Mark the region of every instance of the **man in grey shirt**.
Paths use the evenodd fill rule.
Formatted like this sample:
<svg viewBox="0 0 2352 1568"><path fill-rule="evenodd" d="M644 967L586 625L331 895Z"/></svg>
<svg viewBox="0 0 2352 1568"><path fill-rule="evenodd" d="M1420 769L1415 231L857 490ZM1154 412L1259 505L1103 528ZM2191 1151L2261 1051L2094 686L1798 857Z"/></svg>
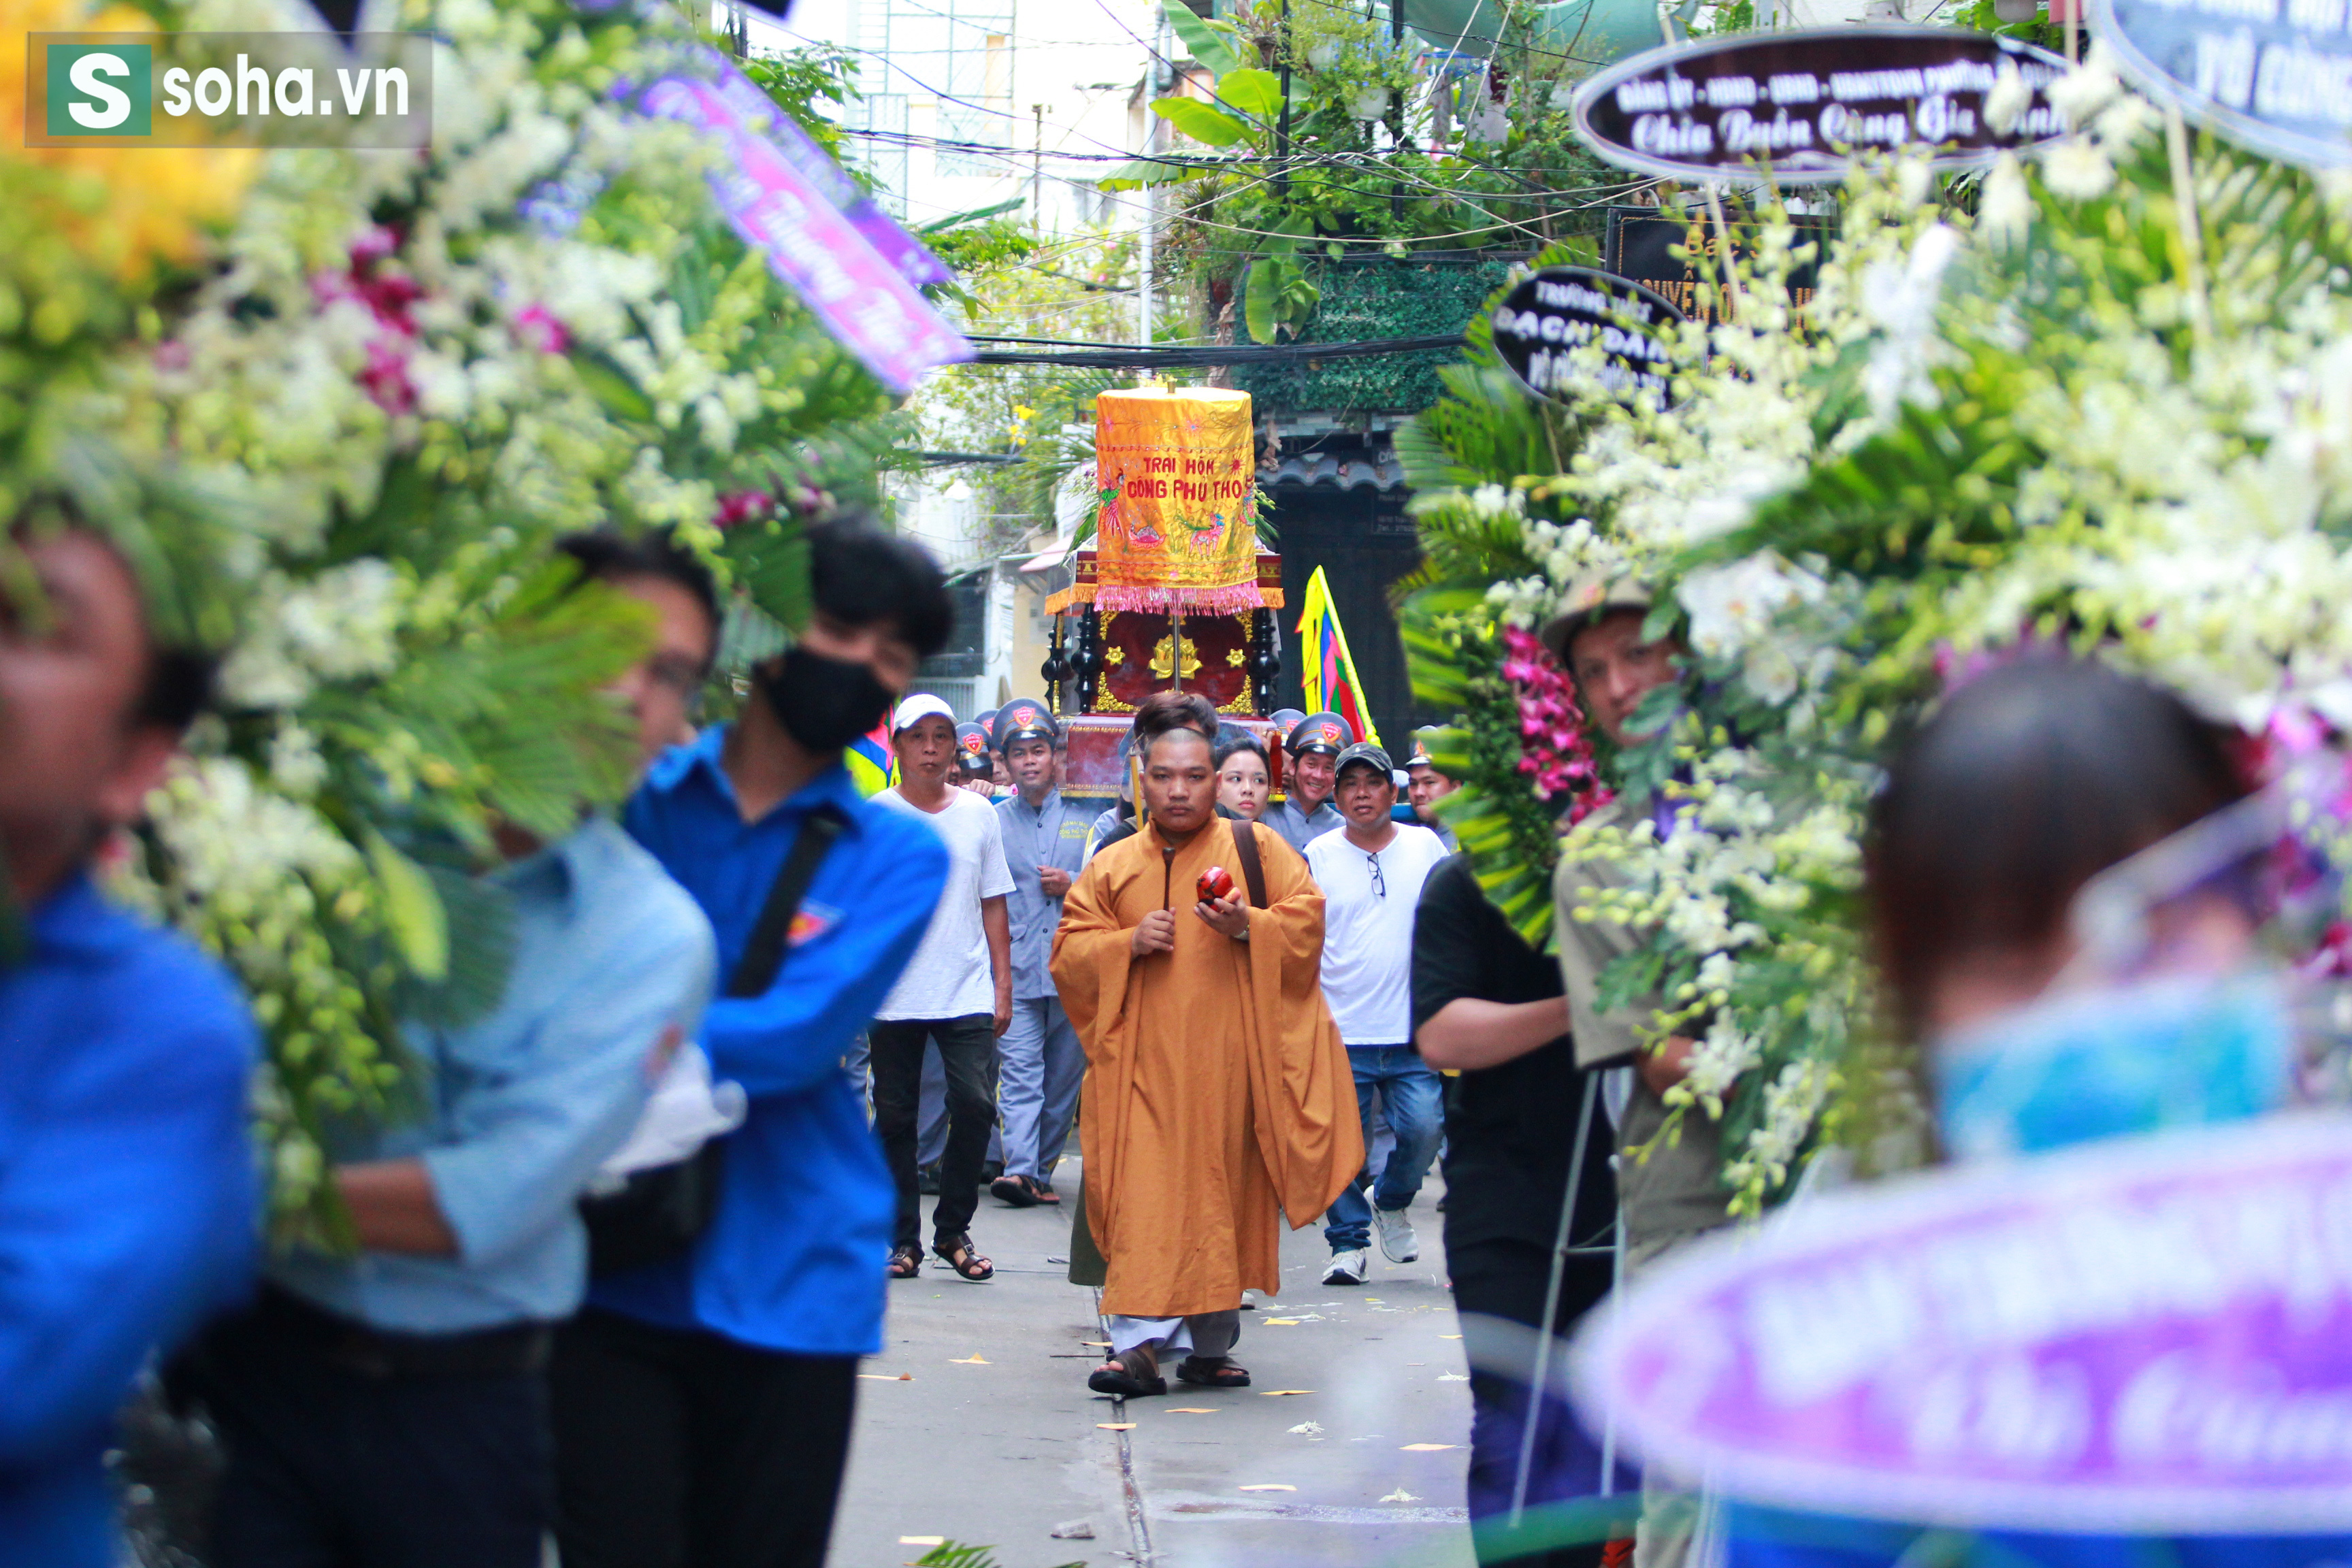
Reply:
<svg viewBox="0 0 2352 1568"><path fill-rule="evenodd" d="M1335 787L1335 760L1357 740L1349 722L1337 712L1324 711L1307 716L1293 727L1286 739L1285 798L1267 809L1261 820L1303 855L1308 843L1324 834L1341 828L1346 821L1330 800Z"/></svg>
<svg viewBox="0 0 2352 1568"><path fill-rule="evenodd" d="M1053 940L1068 888L1083 863L1091 815L1062 795L1055 784L1061 731L1044 702L1018 698L998 710L992 737L1018 793L998 803L1005 857L1014 885L1007 905L1012 930L1013 1019L1000 1044L998 1108L1003 1132L1004 1171L991 1185L992 1195L1017 1208L1061 1202L1050 1181L1074 1121L1085 1063L1083 1048L1063 1008L1049 969Z"/></svg>

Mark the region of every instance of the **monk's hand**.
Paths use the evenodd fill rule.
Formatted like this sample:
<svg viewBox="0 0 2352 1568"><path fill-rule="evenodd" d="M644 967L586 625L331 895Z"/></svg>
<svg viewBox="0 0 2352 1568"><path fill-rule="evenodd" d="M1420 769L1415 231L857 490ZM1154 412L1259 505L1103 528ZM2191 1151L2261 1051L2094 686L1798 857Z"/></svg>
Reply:
<svg viewBox="0 0 2352 1568"><path fill-rule="evenodd" d="M1206 925L1233 940L1246 940L1248 931L1246 906L1237 901L1220 899L1197 902L1193 911Z"/></svg>
<svg viewBox="0 0 2352 1568"><path fill-rule="evenodd" d="M1172 910L1156 910L1146 914L1131 933L1131 952L1138 957L1174 951L1175 920Z"/></svg>

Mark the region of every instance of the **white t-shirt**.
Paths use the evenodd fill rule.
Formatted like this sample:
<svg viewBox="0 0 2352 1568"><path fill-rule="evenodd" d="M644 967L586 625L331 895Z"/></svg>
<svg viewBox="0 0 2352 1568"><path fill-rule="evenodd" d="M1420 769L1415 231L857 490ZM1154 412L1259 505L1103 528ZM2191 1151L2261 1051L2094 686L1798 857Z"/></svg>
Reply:
<svg viewBox="0 0 2352 1568"><path fill-rule="evenodd" d="M994 987L981 910L982 899L1009 895L1014 885L1004 857L999 815L987 797L950 785L945 808L929 813L908 802L894 787L875 795L873 803L929 823L948 848L951 862L946 884L921 942L877 1014L879 1020L950 1018L993 1012Z"/></svg>
<svg viewBox="0 0 2352 1568"><path fill-rule="evenodd" d="M1380 877L1375 882L1371 854L1352 842L1344 831L1325 832L1309 841L1303 853L1325 900L1325 939L1320 970L1322 988L1344 1043L1349 1047L1402 1045L1411 1042L1411 968L1414 912L1425 879L1449 855L1439 837L1423 826L1398 824L1391 842L1377 855Z"/></svg>

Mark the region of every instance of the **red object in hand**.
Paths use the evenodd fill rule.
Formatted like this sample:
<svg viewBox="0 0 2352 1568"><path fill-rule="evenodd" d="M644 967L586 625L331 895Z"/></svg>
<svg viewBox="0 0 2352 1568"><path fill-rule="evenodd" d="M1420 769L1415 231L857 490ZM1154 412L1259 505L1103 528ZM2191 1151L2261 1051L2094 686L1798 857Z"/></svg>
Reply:
<svg viewBox="0 0 2352 1568"><path fill-rule="evenodd" d="M1198 877L1196 888L1200 900L1205 902L1228 899L1232 896L1234 885L1231 877L1221 866L1212 866Z"/></svg>

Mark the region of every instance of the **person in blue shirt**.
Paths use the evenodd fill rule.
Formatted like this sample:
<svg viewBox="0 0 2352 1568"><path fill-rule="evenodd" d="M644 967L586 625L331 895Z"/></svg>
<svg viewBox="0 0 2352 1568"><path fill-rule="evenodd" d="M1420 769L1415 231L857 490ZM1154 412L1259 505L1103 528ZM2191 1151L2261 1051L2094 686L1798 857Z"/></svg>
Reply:
<svg viewBox="0 0 2352 1568"><path fill-rule="evenodd" d="M658 763L625 815L629 829L693 895L715 926L724 971L730 973L795 843L813 829L835 835L796 915L780 968L762 994L715 1001L700 1037L716 1074L748 1095L748 1120L725 1140L719 1202L713 1220L687 1258L598 1279L585 1311L560 1336L553 1383L565 1568L776 1568L823 1562L850 1436L857 1357L878 1352L897 1191L842 1059L922 939L949 874L949 852L923 820L866 802L842 762L845 748L873 727L950 633L953 611L940 568L920 548L849 520L809 529L814 614L789 649L754 670L754 694L735 723L718 725Z"/></svg>
<svg viewBox="0 0 2352 1568"><path fill-rule="evenodd" d="M1016 700L998 710L993 727L994 748L1005 763L1018 793L998 803L1006 859L1015 888L1009 900L1013 985L1012 1023L999 1043L1001 1065L997 1100L1004 1131L1004 1171L991 1185L992 1194L1015 1208L1061 1202L1050 1181L1074 1123L1085 1062L1083 1048L1063 1008L1050 972L1051 947L1065 897L1082 864L1090 817L1055 787L1057 755L1062 741L1059 724L1042 700Z"/></svg>
<svg viewBox="0 0 2352 1568"><path fill-rule="evenodd" d="M255 1048L253 1025L228 979L189 944L110 905L93 887L89 857L106 835L137 819L205 695L209 661L164 646L150 630L131 567L60 501L32 506L0 547L20 552L38 601L0 588L0 858L18 928L0 950L0 1564L9 1568L105 1568L121 1559L102 1458L141 1363L246 1294L257 1252L258 1186L247 1116Z"/></svg>
<svg viewBox="0 0 2352 1568"><path fill-rule="evenodd" d="M209 1562L216 1568L365 1563L375 1568L538 1568L552 1516L553 1473L544 1374L554 1324L572 1314L585 1291L587 1243L577 1198L634 1128L650 1084L697 1025L713 982L710 927L692 901L614 821L593 815L567 837L547 845L509 826L497 832L505 864L484 878L510 908L513 956L501 1001L488 1012L456 1026L410 1021L404 1028L419 1073L420 1114L407 1121L329 1129L328 1146L360 1249L355 1258L301 1249L273 1259L257 1308L209 1335L187 1372L222 1434L228 1459L215 1502ZM707 570L667 542L590 536L566 543L581 571L653 611L654 644L614 689L632 712L645 762L678 733L716 649L716 597Z"/></svg>

